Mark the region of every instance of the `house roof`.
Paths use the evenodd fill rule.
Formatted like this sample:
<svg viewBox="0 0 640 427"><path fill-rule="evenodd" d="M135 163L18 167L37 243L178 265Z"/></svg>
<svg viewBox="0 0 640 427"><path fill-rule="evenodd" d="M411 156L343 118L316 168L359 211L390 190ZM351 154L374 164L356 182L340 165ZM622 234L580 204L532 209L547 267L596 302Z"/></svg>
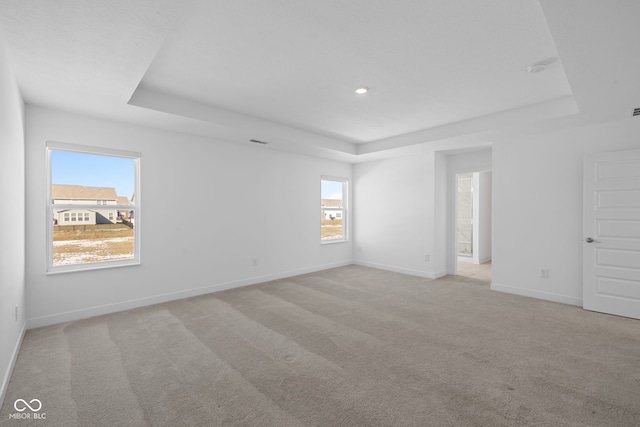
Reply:
<svg viewBox="0 0 640 427"><path fill-rule="evenodd" d="M52 184L52 199L77 200L118 200L115 188L109 187L93 187L74 185Z"/></svg>
<svg viewBox="0 0 640 427"><path fill-rule="evenodd" d="M341 207L343 206L343 202L342 200L334 199L322 199L321 202L321 206L324 207Z"/></svg>
<svg viewBox="0 0 640 427"><path fill-rule="evenodd" d="M127 205L131 204L131 202L127 197L123 196L117 196L117 198L116 203L119 205Z"/></svg>

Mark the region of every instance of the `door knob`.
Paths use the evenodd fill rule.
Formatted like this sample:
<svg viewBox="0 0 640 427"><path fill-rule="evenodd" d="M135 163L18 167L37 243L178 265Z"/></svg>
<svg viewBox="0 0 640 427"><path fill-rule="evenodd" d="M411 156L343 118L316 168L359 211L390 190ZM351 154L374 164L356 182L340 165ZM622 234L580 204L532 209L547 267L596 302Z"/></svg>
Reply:
<svg viewBox="0 0 640 427"><path fill-rule="evenodd" d="M594 239L590 237L588 237L584 240L588 243L601 243L601 242Z"/></svg>

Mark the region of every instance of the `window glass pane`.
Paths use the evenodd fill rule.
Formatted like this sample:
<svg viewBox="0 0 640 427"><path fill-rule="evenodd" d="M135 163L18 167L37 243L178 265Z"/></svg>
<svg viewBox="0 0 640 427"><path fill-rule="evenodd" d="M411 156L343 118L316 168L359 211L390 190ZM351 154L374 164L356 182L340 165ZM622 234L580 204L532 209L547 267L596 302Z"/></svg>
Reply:
<svg viewBox="0 0 640 427"><path fill-rule="evenodd" d="M135 187L135 159L123 157L93 154L51 149L51 206L53 220L51 262L52 267L108 261L135 259L135 235L132 221L127 221L136 207L133 202ZM126 215L120 215L116 205L127 205ZM56 209L56 205L68 205L63 208ZM70 208L76 211L69 214ZM114 205L112 210L108 205Z"/></svg>
<svg viewBox="0 0 640 427"><path fill-rule="evenodd" d="M343 221L344 197L345 182L335 180L321 179L321 240L324 241L345 239L345 225Z"/></svg>
<svg viewBox="0 0 640 427"><path fill-rule="evenodd" d="M321 182L321 196L322 200L336 200L343 201L343 181L338 181L322 179ZM338 204L341 206L341 203Z"/></svg>

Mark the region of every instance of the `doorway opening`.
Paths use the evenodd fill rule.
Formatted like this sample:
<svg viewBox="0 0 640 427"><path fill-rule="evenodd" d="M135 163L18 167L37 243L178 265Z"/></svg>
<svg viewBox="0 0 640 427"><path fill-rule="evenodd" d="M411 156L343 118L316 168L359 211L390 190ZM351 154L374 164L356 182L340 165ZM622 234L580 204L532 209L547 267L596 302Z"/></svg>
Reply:
<svg viewBox="0 0 640 427"><path fill-rule="evenodd" d="M475 172L457 173L455 181L456 198L455 243L457 262L456 274L481 280L488 281L492 280L491 257L491 200L492 176L490 171L484 172Z"/></svg>

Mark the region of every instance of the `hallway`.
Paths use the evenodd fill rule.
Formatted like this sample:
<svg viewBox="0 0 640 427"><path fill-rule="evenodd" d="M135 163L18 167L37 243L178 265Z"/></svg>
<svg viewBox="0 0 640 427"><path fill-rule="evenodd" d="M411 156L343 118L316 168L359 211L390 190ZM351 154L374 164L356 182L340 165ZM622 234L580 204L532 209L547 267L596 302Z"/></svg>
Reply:
<svg viewBox="0 0 640 427"><path fill-rule="evenodd" d="M475 264L468 262L458 261L457 266L457 274L461 276L470 277L476 279L490 282L492 279L492 262L488 261L482 264Z"/></svg>

